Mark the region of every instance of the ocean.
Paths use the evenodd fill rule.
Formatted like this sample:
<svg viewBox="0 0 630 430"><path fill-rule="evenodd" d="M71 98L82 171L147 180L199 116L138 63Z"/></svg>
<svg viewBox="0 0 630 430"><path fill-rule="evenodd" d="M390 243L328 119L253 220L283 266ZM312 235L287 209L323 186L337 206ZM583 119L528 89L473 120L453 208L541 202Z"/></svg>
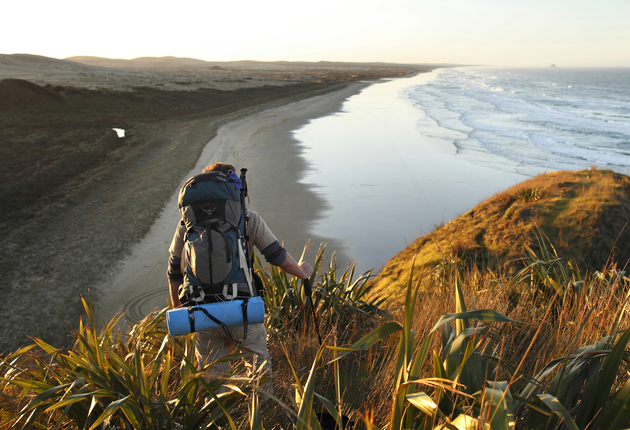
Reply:
<svg viewBox="0 0 630 430"><path fill-rule="evenodd" d="M518 163L513 169L529 174L541 170L579 170L593 166L628 173L630 165L630 69L565 69L559 68L525 69L457 68L441 70L427 85L414 86L405 90L417 109L422 111L441 128L461 133L453 142L462 156L480 160L488 152Z"/></svg>
<svg viewBox="0 0 630 430"><path fill-rule="evenodd" d="M342 239L360 271L379 269L393 256L418 237L428 233L436 226L461 215L492 195L528 178L548 171L605 168L627 174L630 170L630 69L506 69L467 67L443 69L410 77L388 80L369 86L345 102L339 112L314 120L293 133L310 168L302 180L328 202L324 216L311 229L319 235Z"/></svg>

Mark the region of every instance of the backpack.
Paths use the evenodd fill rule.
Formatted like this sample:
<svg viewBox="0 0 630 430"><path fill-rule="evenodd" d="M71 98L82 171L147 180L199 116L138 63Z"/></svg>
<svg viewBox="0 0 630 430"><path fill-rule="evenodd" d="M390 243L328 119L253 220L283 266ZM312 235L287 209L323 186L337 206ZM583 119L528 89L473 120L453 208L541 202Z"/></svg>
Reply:
<svg viewBox="0 0 630 430"><path fill-rule="evenodd" d="M246 248L245 190L243 190L241 179L232 171L229 176L222 172L214 171L197 175L187 180L179 192L178 203L182 223L186 229L182 258L182 264L184 279L179 291L180 300L184 306L218 301L235 299L239 294L237 287L247 285L250 297L254 297L248 254Z"/></svg>

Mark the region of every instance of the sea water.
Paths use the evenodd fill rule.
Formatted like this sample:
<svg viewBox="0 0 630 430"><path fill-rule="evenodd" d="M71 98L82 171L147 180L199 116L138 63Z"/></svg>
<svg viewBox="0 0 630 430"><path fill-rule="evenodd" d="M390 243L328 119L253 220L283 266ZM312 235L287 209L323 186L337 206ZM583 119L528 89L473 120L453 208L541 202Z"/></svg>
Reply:
<svg viewBox="0 0 630 430"><path fill-rule="evenodd" d="M440 127L461 133L453 142L459 154L482 163L489 152L518 163L516 170L529 174L541 170L578 170L593 166L628 173L630 165L630 69L566 69L560 68L524 69L456 68L443 70L425 85L414 86L405 90L417 109L422 111Z"/></svg>
<svg viewBox="0 0 630 430"><path fill-rule="evenodd" d="M347 100L339 112L314 120L294 133L310 167L303 180L325 199L327 207L323 217L311 228L316 234L343 239L360 270L379 269L394 255L419 236L429 233L433 228L462 214L492 195L539 173L562 169L606 168L625 173L630 169L630 69L524 69L452 68L374 84Z"/></svg>

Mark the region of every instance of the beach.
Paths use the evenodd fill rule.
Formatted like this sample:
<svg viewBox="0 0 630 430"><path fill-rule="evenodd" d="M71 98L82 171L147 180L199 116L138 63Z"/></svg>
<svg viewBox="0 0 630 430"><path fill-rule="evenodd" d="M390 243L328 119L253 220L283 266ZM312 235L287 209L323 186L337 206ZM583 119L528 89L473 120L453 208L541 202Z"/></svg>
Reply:
<svg viewBox="0 0 630 430"><path fill-rule="evenodd" d="M327 203L312 187L301 182L309 167L301 155L302 149L292 133L315 118L329 115L339 110L344 102L370 83L354 83L341 90L258 112L230 121L218 129L216 136L208 142L194 168L187 173L186 178L198 173L207 165L215 161L231 162L239 169L243 167L248 169L247 175L250 199L248 208L257 212L263 217L276 236L296 259L300 258L304 246L310 239L312 246L305 259L312 263L315 252L321 244L327 243L327 256L336 251L338 263L343 267L353 262L343 242L337 238L314 234L311 228L320 217ZM131 253L114 266L112 276L98 287L100 294L96 309L99 317L107 320L121 309L127 312L126 320L132 321L145 315L155 308L165 308L167 293L166 273L168 254L168 247L179 218L177 203L178 186L173 192L148 234L132 248Z"/></svg>
<svg viewBox="0 0 630 430"><path fill-rule="evenodd" d="M313 227L313 233L341 239L361 273L373 269L376 273L395 255L416 239L431 232L434 228L463 214L493 195L529 178L510 167L518 164L492 154L483 154L484 163L476 163L462 156L454 142L455 132L440 127L420 109L408 95L412 89L422 87L433 80L439 70L412 76L385 80L365 88L346 102L341 110L333 115L319 118L293 133L304 148L304 155L312 166L303 182L314 187L317 194L328 203L327 208Z"/></svg>
<svg viewBox="0 0 630 430"><path fill-rule="evenodd" d="M83 300L96 310L95 320L100 323L119 309L129 310L130 320L166 303L166 250L177 219L154 224L166 207L175 218L178 210L172 198L187 177L200 171L203 164L219 159L250 168L251 209L259 211L298 259L307 237L314 239L314 253L320 242L334 242L330 249L344 253L342 244L306 231L325 204L298 181L307 165L298 155L301 150L286 130L298 127L314 117L334 112L350 93L382 77L412 73L410 68L339 64L289 66L282 64L222 64L219 70L204 63L190 69L175 59L174 70L136 69L129 71L106 66L92 66L38 56L0 54L0 131L1 149L0 225L5 233L0 238L0 267L6 279L0 286L5 303L0 321L0 351L9 353L39 338L55 346L69 346L72 331L85 314ZM123 267L142 275L125 280ZM251 128L238 121L250 118L259 118ZM208 145L222 126L235 124L221 133L216 141ZM289 115L268 113L288 105ZM207 162L198 160L205 147Z"/></svg>
<svg viewBox="0 0 630 430"><path fill-rule="evenodd" d="M195 167L185 177L196 174L213 161L223 161L247 168L250 191L250 208L262 215L274 233L297 260L307 240L312 241L312 250L304 258L312 264L315 252L321 244L327 244L326 258L336 253L336 262L342 270L354 263L358 274L373 270L375 274L395 255L416 238L462 214L492 195L528 178L524 175L499 168L476 164L458 155L457 150L444 136L428 133L418 120L418 112L405 96L405 89L422 84L432 78L431 72L408 77L353 84L342 90L262 111L228 122L219 128L216 136L208 143ZM122 307L132 321L166 305L166 272L167 249L179 217L177 210L177 189L173 194L149 233L115 269L115 275L98 289L103 293L97 309L107 320Z"/></svg>
<svg viewBox="0 0 630 430"><path fill-rule="evenodd" d="M477 165L459 157L456 148L441 137L421 130L417 112L401 91L408 86L432 77L430 73L417 73L411 77L378 79L379 70L372 79L320 84L320 77L298 85L250 86L252 80L243 78L245 87L220 94L209 88L184 93L147 89L109 93L104 79L102 92L92 93L106 100L117 97L130 114L136 116L96 122L90 132L78 121L81 140L104 135L103 160L68 179L64 185L42 194L41 180L36 184L43 197L32 205L10 215L25 214L31 218L7 225L9 233L2 239L2 265L10 280L4 287L5 298L17 308L37 308L37 312L5 312L0 347L6 351L28 343L26 336L37 336L57 345L63 344L70 326L75 326L82 311L81 296L94 306L97 322L107 321L119 311L127 312L122 321L134 322L154 309L166 307L168 292L166 277L168 247L179 218L176 195L184 181L217 160L248 168L249 208L259 213L297 261L307 241L312 245L304 259L312 263L319 246L326 244L325 265L334 254L341 271L356 262L357 274L381 267L415 238L465 212L487 197L525 178L525 176ZM66 175L82 152L71 146L65 169L50 170L49 178ZM225 97L225 106L207 111L206 98ZM45 96L62 97L66 90L48 87L34 91ZM153 82L156 78L153 72L134 74L135 82ZM138 108L138 94L148 101L147 113ZM217 78L208 75L204 85L217 85ZM55 152L50 152L52 167L60 165ZM162 103L169 110L152 112L156 103ZM7 88L31 89L16 81ZM119 138L113 128L125 129L125 138ZM19 180L7 165L7 178ZM81 122L85 113L71 113Z"/></svg>

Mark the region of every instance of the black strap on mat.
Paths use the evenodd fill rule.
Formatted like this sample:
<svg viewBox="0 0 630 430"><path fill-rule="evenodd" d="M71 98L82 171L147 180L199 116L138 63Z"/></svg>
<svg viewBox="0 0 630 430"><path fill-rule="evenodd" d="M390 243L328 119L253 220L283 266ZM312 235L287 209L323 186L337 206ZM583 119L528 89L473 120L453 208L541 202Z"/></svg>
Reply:
<svg viewBox="0 0 630 430"><path fill-rule="evenodd" d="M238 345L245 340L247 336L248 326L248 320L247 307L248 299L244 298L241 306L243 314L243 322L244 330L243 339L239 341L235 340L232 336L227 325L209 313L205 308L198 306L188 306L188 314L190 326L190 331L191 333L195 332L195 320L194 311L198 310L204 313L210 320L219 325L224 331L227 337L233 342Z"/></svg>

